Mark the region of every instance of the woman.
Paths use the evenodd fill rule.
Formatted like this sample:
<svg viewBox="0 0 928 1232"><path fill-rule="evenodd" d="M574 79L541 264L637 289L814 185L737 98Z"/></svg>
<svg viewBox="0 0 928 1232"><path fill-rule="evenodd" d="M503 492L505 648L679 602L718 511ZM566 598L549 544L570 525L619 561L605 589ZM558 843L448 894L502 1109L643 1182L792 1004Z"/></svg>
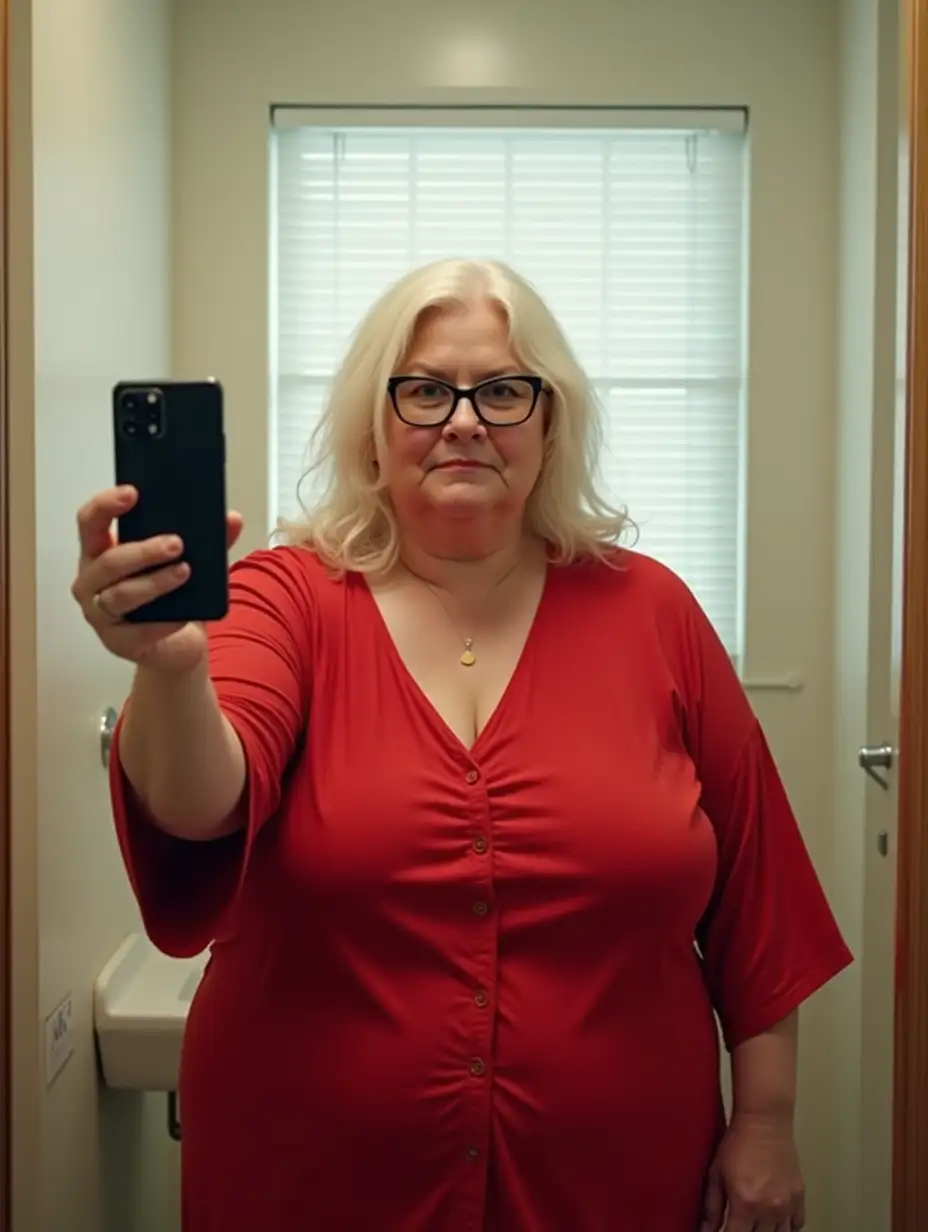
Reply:
<svg viewBox="0 0 928 1232"><path fill-rule="evenodd" d="M596 445L595 397L538 295L502 265L448 261L414 272L386 294L363 323L332 390L321 447L330 487L283 547L251 554L231 569L231 615L214 627L133 627L124 614L185 581L175 541L116 546L110 523L136 496L116 490L100 494L80 512L82 558L73 593L106 648L138 665L111 766L118 837L149 936L169 955L194 955L212 942L212 956L190 1012L181 1068L185 1232L717 1232L791 1232L804 1226L802 1187L793 1138L798 1005L850 961L814 873L764 739L720 643L685 585L655 561L617 546L624 522L597 494L590 472ZM733 1056L734 1113L723 1121L715 1012Z"/></svg>

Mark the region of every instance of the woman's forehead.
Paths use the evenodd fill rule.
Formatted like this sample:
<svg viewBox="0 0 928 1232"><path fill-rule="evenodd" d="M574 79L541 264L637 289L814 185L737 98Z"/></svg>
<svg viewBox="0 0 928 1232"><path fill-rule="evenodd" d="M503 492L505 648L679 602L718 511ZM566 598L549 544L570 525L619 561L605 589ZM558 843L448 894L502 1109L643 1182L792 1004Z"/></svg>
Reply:
<svg viewBox="0 0 928 1232"><path fill-rule="evenodd" d="M417 362L426 366L436 375L449 366L458 369L463 363L503 371L516 360L511 347L508 321L501 308L484 300L474 304L458 306L442 306L430 309L419 318L403 363Z"/></svg>

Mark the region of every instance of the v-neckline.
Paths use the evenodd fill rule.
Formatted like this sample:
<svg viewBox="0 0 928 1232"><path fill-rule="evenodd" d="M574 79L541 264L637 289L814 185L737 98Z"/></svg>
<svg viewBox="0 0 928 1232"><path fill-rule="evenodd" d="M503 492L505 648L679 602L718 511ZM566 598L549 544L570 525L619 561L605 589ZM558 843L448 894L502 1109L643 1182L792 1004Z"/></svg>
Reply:
<svg viewBox="0 0 928 1232"><path fill-rule="evenodd" d="M378 635L384 644L395 668L405 680L420 708L458 754L462 753L469 759L474 759L480 746L497 725L520 678L527 669L527 664L545 609L549 605L554 567L549 558L545 563L545 571L541 593L520 652L515 664L495 706L469 746L456 733L429 697L408 666L399 651L378 603L364 575L354 573L351 578L360 588L371 608L378 628Z"/></svg>

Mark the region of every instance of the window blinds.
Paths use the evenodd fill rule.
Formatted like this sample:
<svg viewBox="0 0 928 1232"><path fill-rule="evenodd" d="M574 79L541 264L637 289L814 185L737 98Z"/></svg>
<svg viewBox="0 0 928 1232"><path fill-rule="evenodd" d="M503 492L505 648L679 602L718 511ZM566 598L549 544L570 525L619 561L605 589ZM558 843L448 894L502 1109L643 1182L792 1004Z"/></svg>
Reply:
<svg viewBox="0 0 928 1232"><path fill-rule="evenodd" d="M602 487L639 524L639 548L662 560L688 581L732 654L739 652L744 279L745 143L743 132L687 127L500 127L421 124L417 126L290 124L274 132L272 282L273 514L293 516L309 438L324 403L327 384L360 317L386 285L414 265L448 256L502 258L535 284L553 309L596 387L603 406L606 442L600 462ZM310 504L314 493L303 483L301 497Z"/></svg>

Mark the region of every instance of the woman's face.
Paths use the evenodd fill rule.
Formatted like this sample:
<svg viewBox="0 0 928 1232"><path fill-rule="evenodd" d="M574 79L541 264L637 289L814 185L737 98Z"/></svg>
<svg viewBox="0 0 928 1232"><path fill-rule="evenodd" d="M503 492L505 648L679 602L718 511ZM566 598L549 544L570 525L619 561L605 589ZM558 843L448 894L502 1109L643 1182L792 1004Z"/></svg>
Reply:
<svg viewBox="0 0 928 1232"><path fill-rule="evenodd" d="M414 527L417 519L496 523L521 522L525 504L539 476L542 465L547 395L542 394L529 420L512 426L488 426L479 419L470 401L461 398L450 420L440 427L411 426L399 419L388 397L384 471L387 487L401 526ZM484 300L465 307L435 310L422 316L408 352L397 369L397 375L431 377L458 387L472 387L489 378L507 375L528 375L510 347L506 318L500 309Z"/></svg>

